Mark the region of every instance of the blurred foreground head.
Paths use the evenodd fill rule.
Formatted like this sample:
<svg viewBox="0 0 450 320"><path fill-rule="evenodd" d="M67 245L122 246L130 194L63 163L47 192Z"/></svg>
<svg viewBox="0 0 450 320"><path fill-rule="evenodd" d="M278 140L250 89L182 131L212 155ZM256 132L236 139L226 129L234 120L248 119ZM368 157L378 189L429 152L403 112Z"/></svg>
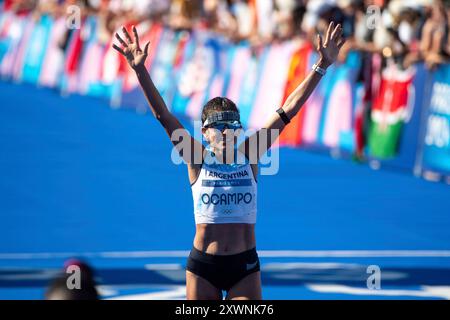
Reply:
<svg viewBox="0 0 450 320"><path fill-rule="evenodd" d="M84 262L77 260L70 260L65 263L65 268L62 274L51 282L45 294L45 300L98 300L99 296L97 291L92 269Z"/></svg>

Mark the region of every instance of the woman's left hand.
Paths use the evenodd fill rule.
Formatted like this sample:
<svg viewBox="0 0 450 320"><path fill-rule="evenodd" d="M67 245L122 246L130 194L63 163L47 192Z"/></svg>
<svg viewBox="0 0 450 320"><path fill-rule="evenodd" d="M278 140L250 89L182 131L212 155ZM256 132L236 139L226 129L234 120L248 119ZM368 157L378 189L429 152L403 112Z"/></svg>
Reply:
<svg viewBox="0 0 450 320"><path fill-rule="evenodd" d="M330 22L326 34L324 41L320 35L318 35L318 41L317 50L319 53L320 58L319 63L320 66L325 68L334 63L338 57L339 51L345 42L342 36L342 27L339 23L334 28L334 22Z"/></svg>

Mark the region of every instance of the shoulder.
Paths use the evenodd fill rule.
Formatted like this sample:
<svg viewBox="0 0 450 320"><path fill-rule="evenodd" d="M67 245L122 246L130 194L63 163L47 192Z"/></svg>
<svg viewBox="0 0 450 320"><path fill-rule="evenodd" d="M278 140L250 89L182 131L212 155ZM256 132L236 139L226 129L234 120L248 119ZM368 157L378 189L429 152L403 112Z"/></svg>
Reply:
<svg viewBox="0 0 450 320"><path fill-rule="evenodd" d="M193 161L194 162L187 164L189 180L192 187L198 179L198 178L204 165L205 159L206 158L208 154L208 150L204 147L202 149L202 155L200 161L197 162Z"/></svg>
<svg viewBox="0 0 450 320"><path fill-rule="evenodd" d="M258 164L250 164L252 170L253 176L255 181L257 182L258 168Z"/></svg>

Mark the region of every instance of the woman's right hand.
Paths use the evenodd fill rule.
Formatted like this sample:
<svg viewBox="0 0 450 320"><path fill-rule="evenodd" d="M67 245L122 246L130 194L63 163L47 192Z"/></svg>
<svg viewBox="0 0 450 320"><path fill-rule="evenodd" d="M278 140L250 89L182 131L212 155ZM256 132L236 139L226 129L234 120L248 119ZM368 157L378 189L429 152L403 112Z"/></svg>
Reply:
<svg viewBox="0 0 450 320"><path fill-rule="evenodd" d="M135 25L132 29L134 36L134 41L131 37L125 27L122 27L122 31L125 37L126 42L122 39L118 33L115 33L115 36L121 44L123 48L121 48L115 44L113 44L113 48L115 49L124 56L125 56L129 64L133 69L137 69L138 67L143 66L148 55L148 50L150 42L145 45L144 50L141 49L139 43L139 39Z"/></svg>

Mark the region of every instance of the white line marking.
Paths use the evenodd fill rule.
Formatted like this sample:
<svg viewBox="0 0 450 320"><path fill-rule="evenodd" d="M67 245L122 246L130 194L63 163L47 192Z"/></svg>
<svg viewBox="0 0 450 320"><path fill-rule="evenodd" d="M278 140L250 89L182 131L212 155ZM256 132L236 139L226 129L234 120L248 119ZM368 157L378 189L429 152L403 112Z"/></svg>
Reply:
<svg viewBox="0 0 450 320"><path fill-rule="evenodd" d="M159 271L164 270L171 270L169 271L176 270L182 270L183 268L184 267L180 264L146 264L144 267L145 269L150 270L155 270Z"/></svg>
<svg viewBox="0 0 450 320"><path fill-rule="evenodd" d="M322 263L317 263L305 262L307 263L299 262L282 262L280 263L277 262L273 263L267 263L263 264L262 268L266 271L276 270L277 271L283 270L284 271L289 271L299 269L307 269L324 270L331 269L342 268L351 269L349 268L358 269L363 267L360 264L348 263L333 263L335 262L329 263L328 262Z"/></svg>
<svg viewBox="0 0 450 320"><path fill-rule="evenodd" d="M147 293L134 294L126 295L122 295L110 298L104 300L186 300L186 286L174 286L173 289L167 291L163 291Z"/></svg>
<svg viewBox="0 0 450 320"><path fill-rule="evenodd" d="M342 257L346 258L363 257L450 257L450 250L341 250L307 251L290 250L282 251L266 251L262 250L258 252L260 257L305 257L309 258L316 257Z"/></svg>
<svg viewBox="0 0 450 320"><path fill-rule="evenodd" d="M409 290L387 289L373 290L366 288L359 288L342 285L326 284L308 284L307 287L311 290L316 292L325 293L336 293L353 295L382 296L402 296L425 297L434 297L446 299L450 299L450 287L446 286L422 286L421 289L423 290Z"/></svg>
<svg viewBox="0 0 450 320"><path fill-rule="evenodd" d="M330 257L337 258L393 257L398 258L409 258L444 257L442 258L450 257L450 250L324 250L320 251L298 250L258 250L258 253L261 258L322 258ZM54 259L58 258L65 259L73 257L88 258L110 258L114 259L129 258L185 258L189 255L189 251L177 250L169 251L134 251L112 252L83 252L35 253L0 253L0 260L16 260L39 259Z"/></svg>

